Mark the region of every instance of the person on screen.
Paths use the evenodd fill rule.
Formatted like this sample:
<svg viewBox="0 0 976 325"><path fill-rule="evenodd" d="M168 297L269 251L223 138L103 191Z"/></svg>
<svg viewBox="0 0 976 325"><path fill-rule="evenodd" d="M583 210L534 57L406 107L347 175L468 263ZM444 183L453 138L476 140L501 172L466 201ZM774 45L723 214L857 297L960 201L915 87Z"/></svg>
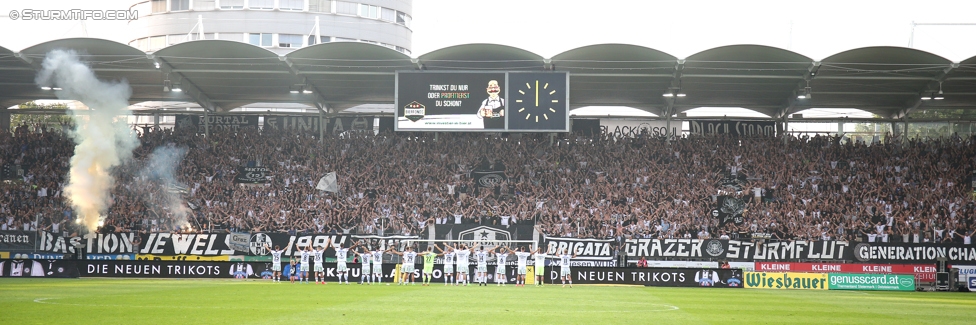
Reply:
<svg viewBox="0 0 976 325"><path fill-rule="evenodd" d="M500 86L496 80L490 80L488 84L487 91L489 97L482 102L478 112L478 116L484 119L484 129L499 129L504 128L504 116L505 102L503 98L499 97L500 91Z"/></svg>

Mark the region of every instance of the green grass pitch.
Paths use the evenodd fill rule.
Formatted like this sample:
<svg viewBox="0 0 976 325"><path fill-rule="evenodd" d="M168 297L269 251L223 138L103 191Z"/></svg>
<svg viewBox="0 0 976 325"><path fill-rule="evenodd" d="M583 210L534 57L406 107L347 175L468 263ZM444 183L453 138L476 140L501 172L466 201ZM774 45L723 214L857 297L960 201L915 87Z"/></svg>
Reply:
<svg viewBox="0 0 976 325"><path fill-rule="evenodd" d="M951 293L766 290L703 288L649 288L634 286L581 286L563 288L557 285L518 287L490 287L398 286L272 283L266 280L147 280L125 279L0 279L0 324L363 324L655 324L950 324L976 324L976 293Z"/></svg>

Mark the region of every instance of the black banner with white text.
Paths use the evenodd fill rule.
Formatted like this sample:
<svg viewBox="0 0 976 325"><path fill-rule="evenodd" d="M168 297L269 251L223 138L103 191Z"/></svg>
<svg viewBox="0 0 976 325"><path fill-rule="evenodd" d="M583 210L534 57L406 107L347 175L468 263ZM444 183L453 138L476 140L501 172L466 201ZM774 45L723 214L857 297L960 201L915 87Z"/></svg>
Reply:
<svg viewBox="0 0 976 325"><path fill-rule="evenodd" d="M264 121L264 129L298 131L311 132L317 134L321 127L325 134L339 134L346 131L373 131L374 119L371 117L350 117L320 118L316 116L265 116Z"/></svg>
<svg viewBox="0 0 976 325"><path fill-rule="evenodd" d="M434 238L428 239L461 241L470 247L474 245L484 246L489 248L495 246L508 246L514 249L521 246L526 251L530 250L536 243L528 242L509 245L503 241L513 240L532 241L536 239L534 225L531 221L519 221L519 224L499 225L455 224L435 225ZM450 242L449 244L455 246L459 244L458 242ZM426 249L426 244L422 244L419 248Z"/></svg>
<svg viewBox="0 0 976 325"><path fill-rule="evenodd" d="M627 239L625 249L628 257L644 257L648 259L678 258L701 259L713 259L759 261L835 260L850 260L852 256L850 247L850 243L842 241L800 241L762 242L710 239Z"/></svg>
<svg viewBox="0 0 976 325"><path fill-rule="evenodd" d="M852 247L852 258L859 262L886 263L936 263L941 258L945 258L949 264L969 264L976 263L976 245L917 243L858 243Z"/></svg>
<svg viewBox="0 0 976 325"><path fill-rule="evenodd" d="M742 288L742 269L711 269L689 268L610 268L588 267L572 267L569 272L574 284L627 284L651 286L676 287L713 287ZM560 267L555 267L547 271L547 280L560 284Z"/></svg>
<svg viewBox="0 0 976 325"><path fill-rule="evenodd" d="M67 236L57 233L45 231L0 231L0 251L9 252L13 254L31 254L29 258L40 259L46 259L50 256L66 254L76 254L79 247L87 254L133 254L138 238L135 233L113 233L101 234L91 233L78 236Z"/></svg>
<svg viewBox="0 0 976 325"><path fill-rule="evenodd" d="M245 252L236 251L230 247L229 233L207 234L190 234L150 233L141 235L142 244L138 251L142 255L165 256L221 256L242 255L260 257L268 257L270 253L269 248L273 249L277 247L283 251L283 257L293 257L300 256L300 250L309 247L324 247L328 241L346 248L356 245L373 250L378 248L384 250L391 247L397 250L403 250L405 241L419 238L415 236L386 236L334 234L320 234L292 235L285 233L250 233L249 249ZM324 255L327 261L335 261L335 249L331 247L325 247ZM349 261L356 254L349 253Z"/></svg>
<svg viewBox="0 0 976 325"><path fill-rule="evenodd" d="M234 183L255 184L263 184L269 181L268 177L271 176L271 169L267 167L249 167L239 166L234 179Z"/></svg>
<svg viewBox="0 0 976 325"><path fill-rule="evenodd" d="M772 137L776 135L776 122L768 121L738 120L689 120L689 132L693 135L708 135L725 134L737 136L760 137Z"/></svg>
<svg viewBox="0 0 976 325"><path fill-rule="evenodd" d="M236 131L243 128L249 128L256 129L259 125L259 116L255 115L211 115L207 116L199 115L175 115L175 126L177 129L186 128L191 128L200 133L205 132L208 126L211 131L220 130L229 130ZM205 125L205 120L209 125Z"/></svg>
<svg viewBox="0 0 976 325"><path fill-rule="evenodd" d="M550 237L545 237L544 242L545 253L549 255L556 255L563 251L577 256L574 260L604 261L613 260L613 239L586 239L572 238Z"/></svg>
<svg viewBox="0 0 976 325"><path fill-rule="evenodd" d="M36 240L36 233L32 231L0 231L0 251L10 251L33 250Z"/></svg>

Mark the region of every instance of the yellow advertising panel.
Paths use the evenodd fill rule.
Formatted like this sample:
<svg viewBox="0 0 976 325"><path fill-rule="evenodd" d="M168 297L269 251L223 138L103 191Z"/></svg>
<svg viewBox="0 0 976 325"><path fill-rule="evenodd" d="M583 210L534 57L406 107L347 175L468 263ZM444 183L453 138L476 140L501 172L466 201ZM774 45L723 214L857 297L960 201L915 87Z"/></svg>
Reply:
<svg viewBox="0 0 976 325"><path fill-rule="evenodd" d="M535 281L536 281L536 277L534 271L534 265L527 265L526 267L525 284L530 285L536 284Z"/></svg>
<svg viewBox="0 0 976 325"><path fill-rule="evenodd" d="M136 260L149 260L172 261L229 261L229 256L223 255L212 256L190 255L164 255L142 254L136 254Z"/></svg>
<svg viewBox="0 0 976 325"><path fill-rule="evenodd" d="M784 273L776 272L745 272L744 288L750 288L773 289L793 289L816 290L828 290L828 274L824 273L792 273L788 272Z"/></svg>
<svg viewBox="0 0 976 325"><path fill-rule="evenodd" d="M400 283L401 281L401 264L397 264L395 265L394 278L394 283Z"/></svg>
<svg viewBox="0 0 976 325"><path fill-rule="evenodd" d="M10 258L9 252L0 252L0 259L9 259L9 256Z"/></svg>

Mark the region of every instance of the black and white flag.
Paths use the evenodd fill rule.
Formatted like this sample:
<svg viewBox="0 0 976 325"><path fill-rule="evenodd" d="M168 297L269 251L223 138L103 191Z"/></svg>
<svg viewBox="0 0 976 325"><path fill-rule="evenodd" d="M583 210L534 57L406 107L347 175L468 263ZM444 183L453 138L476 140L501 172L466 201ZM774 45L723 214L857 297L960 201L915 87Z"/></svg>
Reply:
<svg viewBox="0 0 976 325"><path fill-rule="evenodd" d="M712 216L719 219L719 227L723 227L728 223L732 223L736 225L740 225L744 222L743 213L745 210L745 203L742 199L730 196L720 196L717 198L718 208L712 210Z"/></svg>

